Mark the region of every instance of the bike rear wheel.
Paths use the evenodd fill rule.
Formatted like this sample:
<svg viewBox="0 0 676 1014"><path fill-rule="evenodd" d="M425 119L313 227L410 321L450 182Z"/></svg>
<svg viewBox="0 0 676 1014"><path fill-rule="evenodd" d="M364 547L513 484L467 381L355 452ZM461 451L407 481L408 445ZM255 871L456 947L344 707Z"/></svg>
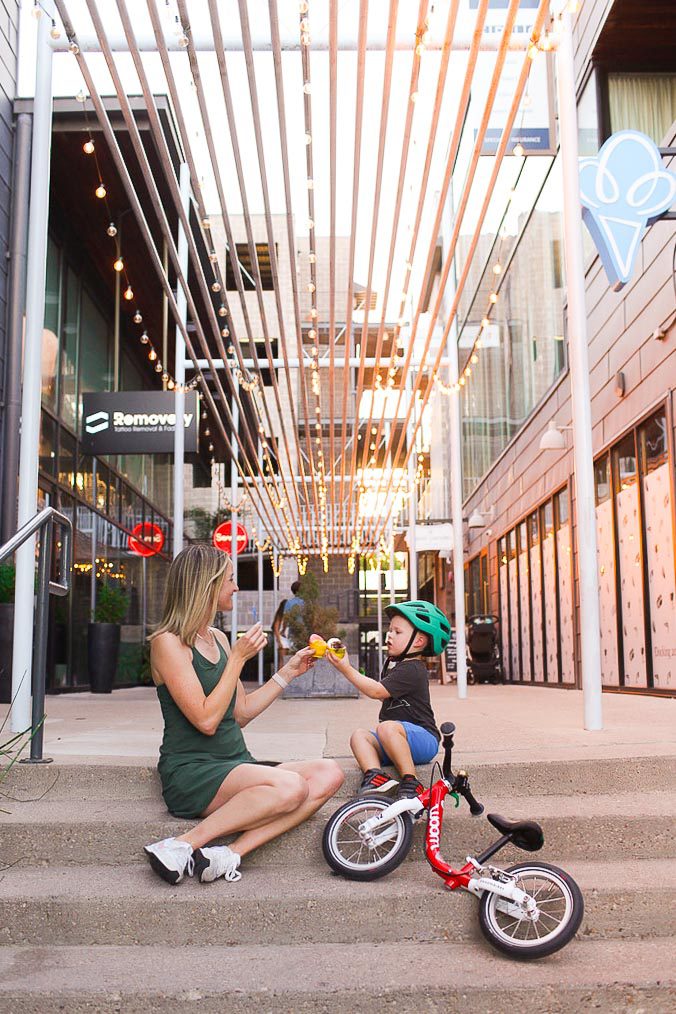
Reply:
<svg viewBox="0 0 676 1014"><path fill-rule="evenodd" d="M393 871L405 858L410 848L412 839L412 819L408 813L398 814L376 833L380 841L374 846L367 845L360 836L358 829L363 822L382 813L391 803L391 799L365 796L351 800L334 813L325 827L322 844L325 859L333 870L349 879L363 881L375 880Z"/></svg>
<svg viewBox="0 0 676 1014"><path fill-rule="evenodd" d="M509 868L507 872L517 875L517 886L534 898L540 913L536 922L505 910L507 902L498 895L488 891L481 898L479 919L482 932L492 946L511 957L528 960L550 955L565 946L577 932L584 914L584 901L578 885L565 871L545 863L521 863Z"/></svg>

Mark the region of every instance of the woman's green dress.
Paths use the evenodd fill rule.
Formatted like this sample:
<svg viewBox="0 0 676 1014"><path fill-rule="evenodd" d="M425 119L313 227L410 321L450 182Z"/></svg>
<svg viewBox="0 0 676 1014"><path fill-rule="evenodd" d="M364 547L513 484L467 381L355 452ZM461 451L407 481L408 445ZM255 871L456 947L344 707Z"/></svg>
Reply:
<svg viewBox="0 0 676 1014"><path fill-rule="evenodd" d="M236 691L214 735L208 737L190 723L177 706L165 685L159 685L157 690L165 725L158 768L162 784L163 797L170 812L177 817L197 818L213 799L226 776L237 766L243 763L256 763L246 746L241 730L234 718ZM212 663L193 648L193 667L206 696L210 694L218 683L227 661L225 650L219 641L219 660Z"/></svg>

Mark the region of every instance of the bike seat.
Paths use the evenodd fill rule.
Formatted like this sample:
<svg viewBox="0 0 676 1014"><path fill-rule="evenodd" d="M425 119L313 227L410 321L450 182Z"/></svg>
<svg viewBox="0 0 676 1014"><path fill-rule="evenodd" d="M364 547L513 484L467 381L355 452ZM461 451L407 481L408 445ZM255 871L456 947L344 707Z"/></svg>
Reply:
<svg viewBox="0 0 676 1014"><path fill-rule="evenodd" d="M443 736L448 736L452 735L455 731L456 727L454 723L450 722L446 722L441 725L440 730Z"/></svg>
<svg viewBox="0 0 676 1014"><path fill-rule="evenodd" d="M541 826L533 821L512 821L496 814L487 814L487 819L501 834L509 836L517 847L525 851L533 852L541 849L544 843L544 835Z"/></svg>

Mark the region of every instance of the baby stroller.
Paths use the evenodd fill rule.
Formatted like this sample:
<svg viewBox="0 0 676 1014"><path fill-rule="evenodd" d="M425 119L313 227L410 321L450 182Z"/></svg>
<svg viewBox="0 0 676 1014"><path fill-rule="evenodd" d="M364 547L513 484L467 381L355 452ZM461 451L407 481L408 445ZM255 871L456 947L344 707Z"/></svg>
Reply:
<svg viewBox="0 0 676 1014"><path fill-rule="evenodd" d="M503 682L504 677L498 628L499 621L497 616L486 614L477 614L468 618L467 625L468 673L471 682L497 684Z"/></svg>

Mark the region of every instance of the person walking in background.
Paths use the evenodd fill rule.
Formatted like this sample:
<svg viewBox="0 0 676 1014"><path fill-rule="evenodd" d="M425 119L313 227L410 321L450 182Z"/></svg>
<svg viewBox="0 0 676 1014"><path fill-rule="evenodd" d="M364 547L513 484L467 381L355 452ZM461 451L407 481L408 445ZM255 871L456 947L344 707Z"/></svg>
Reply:
<svg viewBox="0 0 676 1014"><path fill-rule="evenodd" d="M286 600L284 604L284 613L288 613L292 609L296 607L302 608L305 604L304 600L298 593L301 585L300 581L296 581L291 584L290 588L292 595L292 597Z"/></svg>
<svg viewBox="0 0 676 1014"><path fill-rule="evenodd" d="M179 552L169 568L161 621L151 638L151 671L164 717L164 733L158 766L164 800L173 816L200 820L189 832L146 845L144 851L154 872L173 885L194 872L203 883L222 877L232 882L241 879L238 870L242 856L308 819L336 792L345 777L337 762L328 759L272 765L258 764L247 748L240 729L267 708L294 679L313 665L313 650L307 647L299 651L263 686L247 694L240 681L241 668L264 648L268 638L258 622L230 647L224 634L212 626L216 611L232 609L232 597L237 591L230 557L209 545L195 544ZM212 840L235 834L231 847L209 845Z"/></svg>
<svg viewBox="0 0 676 1014"><path fill-rule="evenodd" d="M287 632L287 626L284 617L285 607L287 600L282 600L277 609L272 624L272 631L278 650L279 659L283 663L287 653L291 648L291 644Z"/></svg>

